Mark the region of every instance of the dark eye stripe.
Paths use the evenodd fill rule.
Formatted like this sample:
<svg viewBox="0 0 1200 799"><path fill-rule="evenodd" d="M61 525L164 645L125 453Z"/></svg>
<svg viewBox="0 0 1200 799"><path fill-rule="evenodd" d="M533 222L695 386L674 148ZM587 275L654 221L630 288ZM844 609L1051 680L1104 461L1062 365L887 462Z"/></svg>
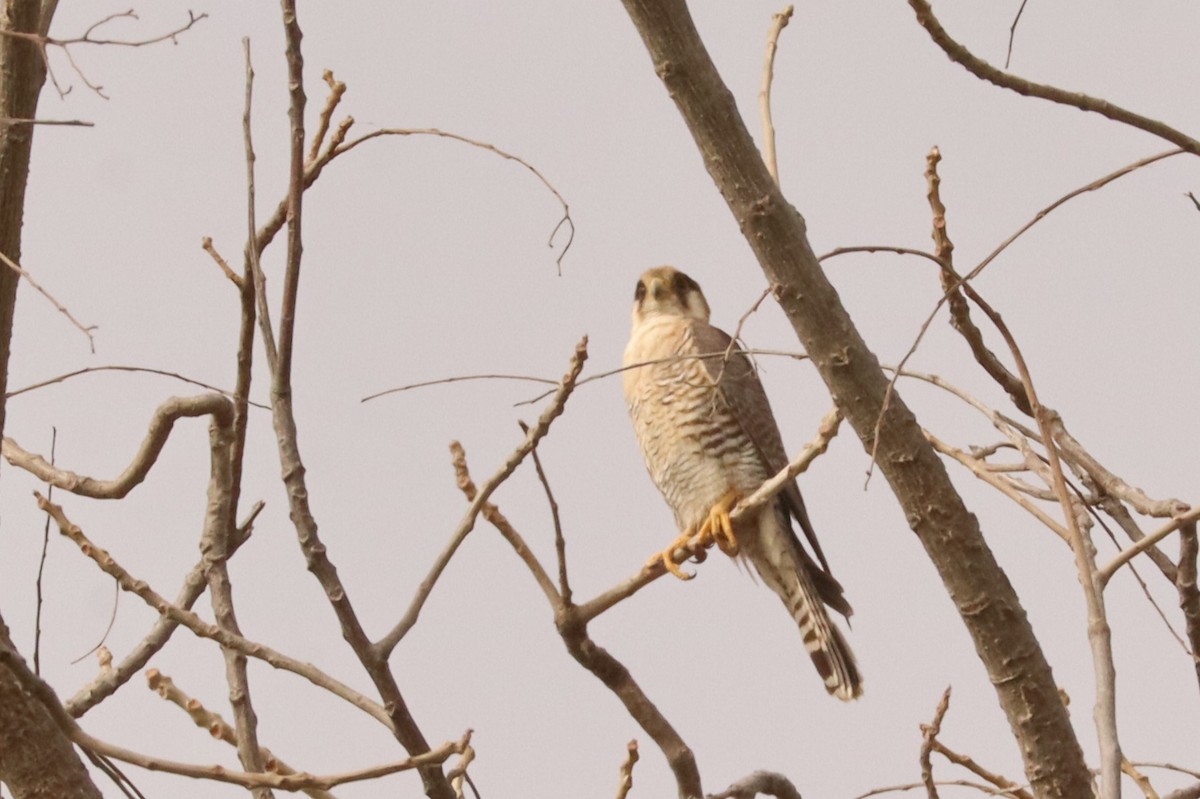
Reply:
<svg viewBox="0 0 1200 799"><path fill-rule="evenodd" d="M645 284L639 280L635 290L635 302L641 302L645 296L647 290Z"/></svg>
<svg viewBox="0 0 1200 799"><path fill-rule="evenodd" d="M698 289L698 285L690 277L683 273L676 273L674 280L674 287L676 291L681 297L692 290Z"/></svg>

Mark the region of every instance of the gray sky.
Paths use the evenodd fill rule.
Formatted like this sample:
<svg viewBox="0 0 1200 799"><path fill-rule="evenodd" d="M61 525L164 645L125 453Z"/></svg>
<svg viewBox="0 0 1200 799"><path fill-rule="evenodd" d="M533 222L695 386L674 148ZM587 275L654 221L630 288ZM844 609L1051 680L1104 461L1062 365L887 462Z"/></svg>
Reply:
<svg viewBox="0 0 1200 799"><path fill-rule="evenodd" d="M324 102L323 68L350 85L337 117L353 114L357 129L434 126L492 143L532 162L568 200L578 231L559 277L547 238L561 214L552 195L516 163L433 137L375 141L337 161L306 196L304 261L295 370L300 444L323 537L370 633L393 625L466 507L449 467L448 441L462 440L477 480L488 477L517 443L536 385L493 381L434 387L359 404L363 396L401 384L461 374L507 372L558 378L581 334L591 336L590 374L619 365L635 280L645 267L671 262L701 282L718 325L731 330L766 285L619 3L370 3L300 5L311 120ZM26 284L21 290L9 385L15 388L86 365L129 364L172 370L220 386L233 386L237 295L198 244L206 234L235 263L245 236L241 36L252 38L260 221L284 194L287 161L286 80L276 3L191 5L212 15L171 46L76 49L77 62L112 98L91 94L58 51L50 56L67 98L45 89L39 116L93 120L95 128L39 128L25 219L24 265L97 333L97 352ZM955 689L942 740L1019 781L1020 758L965 630L881 476L863 488L868 458L848 427L801 482L817 531L856 612L850 640L866 678L866 697L850 707L826 697L790 619L770 592L715 555L688 585L665 578L591 625L595 639L622 660L695 751L709 792L762 767L785 772L807 797L845 797L918 778L919 731L947 684ZM865 243L930 248L923 158L936 143L958 265L969 268L1045 205L1072 189L1170 145L1094 116L1009 94L973 78L934 48L903 1L801 4L781 40L773 94L783 189L806 219L815 251ZM990 266L978 286L1020 339L1042 398L1109 467L1155 496L1195 497L1197 437L1194 316L1197 211L1183 193L1200 188L1196 164L1181 155L1064 206ZM540 591L494 529L480 524L456 557L392 664L419 725L433 743L476 729L473 776L485 796L611 796L628 739L642 743L633 796L674 795L666 763L610 693L566 655ZM1200 11L1193 3L1030 3L1019 29L1011 68L1021 75L1104 97L1187 131L1200 130L1194 38ZM670 513L645 473L615 378L582 386L540 450L565 521L574 589L585 599L627 577L675 534ZM369 690L301 556L289 523L268 413L253 416L243 499L268 503L252 540L231 563L241 626L251 636ZM206 423L181 421L149 480L120 504L57 495L73 520L127 568L169 597L197 558L207 473ZM1058 539L956 466L951 471L1027 607L1093 765L1092 670L1072 554ZM1122 742L1129 759L1195 763L1197 692L1189 661L1126 571L1107 591L1116 651ZM101 478L126 466L156 405L190 387L152 376L90 375L11 400L6 434L44 454L57 425L59 464ZM381 727L291 676L250 664L261 740L293 766L336 773L403 756ZM898 362L940 293L928 261L865 254L828 261L829 277L882 362ZM93 658L70 664L101 638L112 608L113 585L55 533L46 574L42 671L64 698L96 673ZM191 762L237 762L137 679L83 720L89 733L132 748ZM20 648L31 655L35 572L43 523L30 496L37 481L4 464L0 603ZM776 3L693 3L699 30L756 136L763 43ZM790 451L808 442L832 401L808 363L764 358L762 374ZM207 705L228 715L220 652L180 631L153 664ZM984 59L1002 64L1015 3L935 3L945 28ZM925 426L959 446L994 442L986 419L924 386L899 386ZM940 316L911 365L943 376L1008 411ZM495 499L547 563L554 557L549 513L532 468L522 468ZM189 5L162 1L110 26L110 36L147 37L185 22ZM155 614L125 595L106 645L120 658L144 635ZM768 302L742 331L752 347L798 349L787 320ZM128 770L148 796L236 796L237 789ZM53 33L67 37L126 5L62 3ZM420 794L410 774L336 792L345 797ZM1145 567L1155 597L1178 628L1176 600ZM282 268L281 241L264 262L274 291ZM1181 783L1153 772L1161 789ZM938 762L938 776L965 776Z"/></svg>

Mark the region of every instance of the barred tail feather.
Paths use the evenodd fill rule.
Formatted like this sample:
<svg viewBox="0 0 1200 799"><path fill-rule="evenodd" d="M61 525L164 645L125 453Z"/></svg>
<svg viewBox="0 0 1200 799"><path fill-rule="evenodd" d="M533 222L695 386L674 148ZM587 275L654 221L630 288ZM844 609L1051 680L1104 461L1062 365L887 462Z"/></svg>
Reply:
<svg viewBox="0 0 1200 799"><path fill-rule="evenodd" d="M813 569L796 549L799 545L789 529L782 529L778 515L768 511L761 514L759 536L746 553L765 583L780 597L798 626L806 648L829 693L844 701L850 701L862 695L862 678L853 654L843 634L832 622L809 569Z"/></svg>

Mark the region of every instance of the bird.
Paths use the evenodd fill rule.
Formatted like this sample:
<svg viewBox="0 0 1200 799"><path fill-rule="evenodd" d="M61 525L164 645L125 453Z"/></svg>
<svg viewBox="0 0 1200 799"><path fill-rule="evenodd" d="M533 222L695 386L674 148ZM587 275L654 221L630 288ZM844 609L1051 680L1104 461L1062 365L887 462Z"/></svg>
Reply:
<svg viewBox="0 0 1200 799"><path fill-rule="evenodd" d="M627 407L650 475L673 512L680 535L666 549L652 557L646 566L658 565L683 580L692 578L676 565L674 552L699 533L703 547L715 544L725 553L746 560L784 603L801 632L805 646L829 694L849 702L862 694L862 676L844 635L831 619L826 606L849 618L853 612L838 581L831 574L794 479L764 505L731 521L730 510L789 463L766 393L749 358L733 346L733 338L710 323L710 307L697 281L671 266L661 266L644 272L635 289L630 339L624 352L622 378ZM816 556L810 555L793 530L792 519L797 522Z"/></svg>

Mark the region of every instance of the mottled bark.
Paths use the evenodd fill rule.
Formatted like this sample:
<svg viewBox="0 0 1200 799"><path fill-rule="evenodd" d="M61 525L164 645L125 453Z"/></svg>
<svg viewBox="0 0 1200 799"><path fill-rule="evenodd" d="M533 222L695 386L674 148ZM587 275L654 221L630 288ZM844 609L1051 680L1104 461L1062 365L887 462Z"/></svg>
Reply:
<svg viewBox="0 0 1200 799"><path fill-rule="evenodd" d="M956 606L995 687L1024 758L1027 777L1039 797L1090 797L1090 774L1048 665L1012 586L983 539L976 519L966 508L914 417L896 393L884 409L888 381L820 268L808 242L803 218L786 200L768 172L731 96L701 42L684 0L622 0L648 49L655 69L681 113L713 178L775 291L775 295L842 412L858 434L868 452L875 450L879 465Z"/></svg>

